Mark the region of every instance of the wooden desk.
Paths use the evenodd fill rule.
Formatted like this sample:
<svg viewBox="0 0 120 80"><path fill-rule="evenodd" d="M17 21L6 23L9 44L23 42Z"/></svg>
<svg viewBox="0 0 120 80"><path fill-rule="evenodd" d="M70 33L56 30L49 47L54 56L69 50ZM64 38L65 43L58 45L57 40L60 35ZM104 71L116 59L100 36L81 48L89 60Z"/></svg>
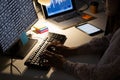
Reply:
<svg viewBox="0 0 120 80"><path fill-rule="evenodd" d="M19 80L27 80L25 79L34 80L32 79L37 80L45 79L56 80L79 80L77 79L73 76L65 73L61 71L57 70L50 69L50 71L45 71L32 69L28 69L24 64L25 61L32 52L37 46L35 46L23 60L15 60L13 64L16 65L16 66L21 72L22 73L20 77L19 74L19 72L15 71L17 70L13 68L13 72L15 76L12 76L15 78L11 80L16 80L16 78ZM54 32L66 35L67 37L67 39L64 45L71 47L75 46L79 46L90 41L93 37L98 37L103 36L103 33L92 37L82 32L74 27L68 28L70 29L62 30L58 28L58 27L51 23L46 21L47 20L45 20L41 18L43 17L39 16L40 19L39 22L47 26L48 26L49 30L49 32ZM10 74L10 60L7 58L0 57L0 73L2 73L0 77L1 80L2 78L7 80L11 77ZM88 13L97 17L97 19L92 20L87 23L90 23L96 25L98 27L99 27L104 30L105 28L106 21L106 17L104 13L105 12L101 12L95 15L90 13ZM86 62L89 61L89 63L97 63L98 59L98 56L93 56L95 55L91 56L87 55L88 56L78 56L71 59L70 60ZM39 44L42 39L40 36L39 40ZM6 62L6 64L4 63L2 62ZM47 34L46 32L45 35ZM86 57L88 58L83 58ZM18 79L19 77L20 79ZM4 77L5 76L7 77Z"/></svg>

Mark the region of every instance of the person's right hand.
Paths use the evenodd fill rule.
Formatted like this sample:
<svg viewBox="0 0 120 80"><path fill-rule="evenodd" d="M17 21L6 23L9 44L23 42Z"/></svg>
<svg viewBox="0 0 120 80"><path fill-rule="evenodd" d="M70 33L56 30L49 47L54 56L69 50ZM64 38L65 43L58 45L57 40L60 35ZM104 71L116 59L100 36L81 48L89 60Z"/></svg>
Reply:
<svg viewBox="0 0 120 80"><path fill-rule="evenodd" d="M48 51L58 54L65 56L63 57L68 57L70 54L71 50L72 49L63 45L58 45L50 44L47 48Z"/></svg>
<svg viewBox="0 0 120 80"><path fill-rule="evenodd" d="M61 69L65 61L66 62L67 61L62 55L56 54L52 52L46 50L44 53L45 58L47 59L50 65L50 66Z"/></svg>

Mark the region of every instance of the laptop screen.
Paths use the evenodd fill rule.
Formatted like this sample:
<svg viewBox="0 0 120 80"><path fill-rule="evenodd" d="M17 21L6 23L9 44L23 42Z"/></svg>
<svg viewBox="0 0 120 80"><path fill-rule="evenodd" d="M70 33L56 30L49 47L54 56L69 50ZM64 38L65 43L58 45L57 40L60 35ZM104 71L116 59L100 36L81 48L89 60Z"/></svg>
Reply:
<svg viewBox="0 0 120 80"><path fill-rule="evenodd" d="M43 11L45 18L46 18L60 14L74 10L73 0L51 0L51 4L48 6L42 6Z"/></svg>

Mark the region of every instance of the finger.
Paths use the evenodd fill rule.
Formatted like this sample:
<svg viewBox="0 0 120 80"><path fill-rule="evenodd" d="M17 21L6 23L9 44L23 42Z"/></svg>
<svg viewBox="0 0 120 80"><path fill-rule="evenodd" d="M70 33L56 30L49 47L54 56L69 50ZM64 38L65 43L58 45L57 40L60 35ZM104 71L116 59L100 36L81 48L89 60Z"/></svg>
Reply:
<svg viewBox="0 0 120 80"><path fill-rule="evenodd" d="M56 54L46 50L46 51L45 55L46 59L52 60L50 59L57 58L63 58L63 56L59 54Z"/></svg>
<svg viewBox="0 0 120 80"><path fill-rule="evenodd" d="M52 57L52 55L48 54L44 54L45 57Z"/></svg>
<svg viewBox="0 0 120 80"><path fill-rule="evenodd" d="M49 45L61 46L63 45L60 41L56 40L55 40Z"/></svg>
<svg viewBox="0 0 120 80"><path fill-rule="evenodd" d="M51 57L53 57L54 53L51 52L46 50L44 54L44 56Z"/></svg>
<svg viewBox="0 0 120 80"><path fill-rule="evenodd" d="M61 44L61 42L57 40L55 40L51 43L55 45Z"/></svg>
<svg viewBox="0 0 120 80"><path fill-rule="evenodd" d="M44 60L45 59L49 61L52 61L53 57L51 55L45 54Z"/></svg>
<svg viewBox="0 0 120 80"><path fill-rule="evenodd" d="M47 48L47 50L51 52L55 52L56 50L56 46L54 45L49 45Z"/></svg>
<svg viewBox="0 0 120 80"><path fill-rule="evenodd" d="M54 53L47 50L46 49L46 54L53 55Z"/></svg>
<svg viewBox="0 0 120 80"><path fill-rule="evenodd" d="M53 53L49 51L47 49L43 51L43 54L53 54Z"/></svg>

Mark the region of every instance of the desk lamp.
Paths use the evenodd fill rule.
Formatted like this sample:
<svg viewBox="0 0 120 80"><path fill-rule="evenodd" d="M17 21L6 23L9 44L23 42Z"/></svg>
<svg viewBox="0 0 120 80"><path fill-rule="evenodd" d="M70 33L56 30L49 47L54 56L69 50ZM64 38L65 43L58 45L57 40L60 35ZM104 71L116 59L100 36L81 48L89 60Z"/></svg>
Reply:
<svg viewBox="0 0 120 80"><path fill-rule="evenodd" d="M38 0L38 3L42 4L40 5L45 5L46 6L50 5L51 1L52 0Z"/></svg>

